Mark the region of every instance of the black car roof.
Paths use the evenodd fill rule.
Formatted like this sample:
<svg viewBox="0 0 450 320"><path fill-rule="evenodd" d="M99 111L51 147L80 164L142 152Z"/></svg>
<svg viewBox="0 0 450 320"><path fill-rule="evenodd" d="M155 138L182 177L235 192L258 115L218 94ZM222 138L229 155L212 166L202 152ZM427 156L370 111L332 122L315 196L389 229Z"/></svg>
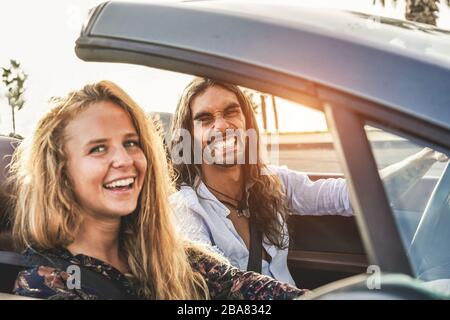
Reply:
<svg viewBox="0 0 450 320"><path fill-rule="evenodd" d="M105 5L84 31L78 41L84 37L122 39L196 52L206 53L210 56L225 58L316 82L386 106L450 129L450 32L420 24L335 9L321 9L291 5L284 5L275 1L267 1L262 3L227 1L186 1L188 2L148 3L111 2Z"/></svg>

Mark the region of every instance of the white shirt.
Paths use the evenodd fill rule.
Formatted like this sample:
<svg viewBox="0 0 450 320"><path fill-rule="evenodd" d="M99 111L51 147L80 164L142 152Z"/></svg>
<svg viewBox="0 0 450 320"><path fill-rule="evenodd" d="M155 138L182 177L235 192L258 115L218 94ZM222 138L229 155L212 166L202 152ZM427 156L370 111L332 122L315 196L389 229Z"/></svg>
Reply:
<svg viewBox="0 0 450 320"><path fill-rule="evenodd" d="M180 190L170 197L170 202L175 208L175 221L178 231L191 240L210 245L217 251L224 255L232 264L242 270L246 270L249 256L249 252L243 240L237 232L231 220L227 218L230 212L228 208L219 201L208 189L203 182L200 182L197 192L191 186L182 186ZM279 177L284 186L288 204L292 214L309 215L318 215L337 214L345 216L351 216L353 211L349 199L348 189L344 179L323 179L312 182L306 174L281 167L270 166L269 170ZM262 274L270 276L280 281L296 285L287 267L287 261L288 249L281 249L268 243L266 238L262 245L271 258L270 263L263 259L262 264ZM283 226L287 231L287 225Z"/></svg>

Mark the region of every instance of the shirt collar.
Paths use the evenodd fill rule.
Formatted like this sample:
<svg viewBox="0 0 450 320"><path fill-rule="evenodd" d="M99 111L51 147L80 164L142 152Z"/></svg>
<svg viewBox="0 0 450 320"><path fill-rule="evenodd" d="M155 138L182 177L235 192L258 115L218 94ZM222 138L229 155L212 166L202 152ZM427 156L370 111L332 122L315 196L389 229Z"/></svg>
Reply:
<svg viewBox="0 0 450 320"><path fill-rule="evenodd" d="M226 217L230 214L230 210L221 202L217 199L217 198L208 188L205 183L201 180L199 176L197 175L194 180L194 186L198 186L197 193L198 191L199 196L208 200L212 201L217 205L220 207L221 211L220 213L221 213ZM249 195L249 190L255 183L255 181L247 181L245 187L247 199L247 203L248 203Z"/></svg>

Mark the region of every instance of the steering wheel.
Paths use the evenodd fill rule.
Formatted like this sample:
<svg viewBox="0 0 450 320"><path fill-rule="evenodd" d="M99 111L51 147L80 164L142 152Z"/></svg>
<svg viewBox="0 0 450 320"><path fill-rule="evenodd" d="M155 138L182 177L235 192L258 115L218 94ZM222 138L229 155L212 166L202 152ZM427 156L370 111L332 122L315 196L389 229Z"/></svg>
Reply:
<svg viewBox="0 0 450 320"><path fill-rule="evenodd" d="M415 267L418 278L427 281L434 280L438 278L450 278L450 250L447 249L450 242L450 164L448 162L441 177L437 183L429 199L410 246L410 255L412 258L412 262Z"/></svg>

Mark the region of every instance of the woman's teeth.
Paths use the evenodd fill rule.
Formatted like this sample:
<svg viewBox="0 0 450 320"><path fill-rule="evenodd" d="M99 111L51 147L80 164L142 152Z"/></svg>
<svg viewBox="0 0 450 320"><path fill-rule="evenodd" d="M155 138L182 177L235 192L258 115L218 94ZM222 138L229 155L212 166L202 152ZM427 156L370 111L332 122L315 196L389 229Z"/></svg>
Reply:
<svg viewBox="0 0 450 320"><path fill-rule="evenodd" d="M123 179L114 181L108 184L105 184L104 187L107 188L113 188L129 186L133 183L135 179L133 178L126 178L128 179Z"/></svg>

